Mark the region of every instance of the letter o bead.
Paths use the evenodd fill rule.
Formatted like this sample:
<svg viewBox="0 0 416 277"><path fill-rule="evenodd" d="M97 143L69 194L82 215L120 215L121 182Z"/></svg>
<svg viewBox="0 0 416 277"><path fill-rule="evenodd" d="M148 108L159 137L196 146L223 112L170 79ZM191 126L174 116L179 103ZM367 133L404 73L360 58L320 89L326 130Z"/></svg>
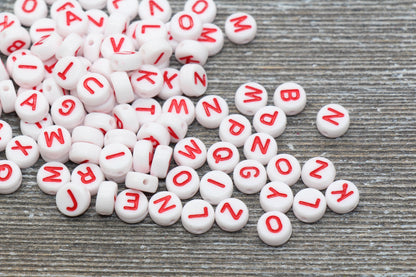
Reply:
<svg viewBox="0 0 416 277"><path fill-rule="evenodd" d="M196 194L199 188L200 179L197 173L193 168L186 166L177 166L169 171L166 177L166 188L167 190L176 194L182 200L190 198Z"/></svg>
<svg viewBox="0 0 416 277"><path fill-rule="evenodd" d="M263 214L259 219L257 225L257 229L259 237L264 243L273 246L279 246L285 243L290 239L292 232L292 226L290 221L288 217L284 213L277 211L273 211Z"/></svg>
<svg viewBox="0 0 416 277"><path fill-rule="evenodd" d="M299 179L301 175L301 167L299 161L293 156L289 154L278 154L271 159L268 163L266 168L268 176L271 181L280 181L290 186L294 185Z"/></svg>

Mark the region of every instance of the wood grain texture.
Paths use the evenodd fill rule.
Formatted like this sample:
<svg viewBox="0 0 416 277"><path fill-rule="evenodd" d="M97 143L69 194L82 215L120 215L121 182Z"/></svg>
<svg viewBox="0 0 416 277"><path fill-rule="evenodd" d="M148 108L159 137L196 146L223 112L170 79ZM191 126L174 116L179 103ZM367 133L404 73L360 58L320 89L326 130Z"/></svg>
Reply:
<svg viewBox="0 0 416 277"><path fill-rule="evenodd" d="M328 210L321 220L313 224L300 223L290 210L288 215L293 225L293 234L289 242L280 247L269 247L261 242L256 233L256 223L262 212L257 195L245 195L237 191L232 195L243 200L249 206L250 216L248 224L241 232L227 233L214 226L208 233L198 236L187 233L179 223L167 228L156 226L148 216L142 223L129 225L122 222L115 216L101 217L94 212L94 199L90 208L83 216L74 219L66 218L57 211L54 197L45 195L37 188L35 176L41 162L32 168L24 170L23 186L15 194L0 196L0 275L107 276L156 276L187 275L224 276L249 275L272 276L329 276L333 275L394 276L414 276L416 265L416 97L415 28L416 6L413 1L397 0L382 1L360 0L353 1L297 0L268 1L228 0L217 0L218 14L215 21L222 29L225 18L233 12L244 11L254 15L258 24L258 35L252 43L242 46L234 45L227 40L221 53L210 59L206 67L209 79L208 94L220 94L229 102L231 112L237 112L233 103L234 92L240 84L249 81L256 81L264 85L269 93L269 104L273 104L272 97L275 87L286 81L295 81L306 89L308 100L305 110L297 116L289 117L286 131L277 141L280 153L294 154L302 164L311 157L322 155L333 161L337 170L337 179L349 179L357 185L361 194L360 205L352 212L345 215L338 215ZM346 135L337 139L323 138L315 128L315 116L321 106L332 102L342 104L350 111L351 126ZM188 133L201 137L208 147L219 139L217 130L206 130L194 122ZM12 123L15 135L20 133L16 114L2 115L2 119ZM12 11L12 1L0 1L0 11ZM182 9L184 1L170 1L175 13ZM292 187L295 193L304 186L300 181ZM205 166L198 171L201 177L209 169ZM162 181L160 191L166 187Z"/></svg>

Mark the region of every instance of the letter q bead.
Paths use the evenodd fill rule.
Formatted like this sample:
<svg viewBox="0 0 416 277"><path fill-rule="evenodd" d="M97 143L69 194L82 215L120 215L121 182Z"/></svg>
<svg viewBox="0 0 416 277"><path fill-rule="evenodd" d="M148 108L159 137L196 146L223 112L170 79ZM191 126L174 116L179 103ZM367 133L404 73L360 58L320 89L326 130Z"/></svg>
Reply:
<svg viewBox="0 0 416 277"><path fill-rule="evenodd" d="M162 191L153 195L149 201L148 211L151 218L156 224L163 226L170 226L177 222L180 219L182 211L182 204L180 199L174 193L166 191Z"/></svg>
<svg viewBox="0 0 416 277"><path fill-rule="evenodd" d="M63 214L70 217L74 217L79 216L86 212L89 207L91 200L91 196L89 192L82 184L70 182L64 185L57 191L56 196L56 204L59 211Z"/></svg>
<svg viewBox="0 0 416 277"><path fill-rule="evenodd" d="M317 115L316 121L316 125L320 133L324 136L330 138L336 138L341 136L346 133L349 127L350 121L349 114L347 110L342 106L338 104L328 104L320 109Z"/></svg>
<svg viewBox="0 0 416 277"><path fill-rule="evenodd" d="M18 165L14 162L9 160L1 160L0 163L0 194L10 194L14 192L21 186L22 180L22 175L21 170Z"/></svg>
<svg viewBox="0 0 416 277"><path fill-rule="evenodd" d="M211 170L219 170L228 173L232 172L235 167L238 163L240 159L239 151L236 146L231 143L227 142L216 142L208 149L207 154L207 162Z"/></svg>
<svg viewBox="0 0 416 277"><path fill-rule="evenodd" d="M263 242L271 246L279 246L285 243L290 239L292 232L292 225L288 217L284 213L277 211L271 211L262 215L259 219L257 225L257 229L259 237Z"/></svg>

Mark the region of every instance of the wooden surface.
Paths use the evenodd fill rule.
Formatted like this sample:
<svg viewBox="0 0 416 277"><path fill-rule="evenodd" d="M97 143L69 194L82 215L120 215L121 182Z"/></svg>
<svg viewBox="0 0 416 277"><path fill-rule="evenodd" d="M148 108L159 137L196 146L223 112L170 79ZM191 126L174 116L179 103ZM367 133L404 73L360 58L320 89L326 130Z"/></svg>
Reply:
<svg viewBox="0 0 416 277"><path fill-rule="evenodd" d="M293 225L293 234L289 242L279 248L264 245L257 236L256 223L262 213L257 195L245 195L237 191L232 195L245 201L250 211L249 223L241 232L227 233L214 226L208 233L198 236L187 233L179 223L169 228L158 227L148 216L142 223L129 225L122 222L115 216L103 217L95 213L93 199L91 207L83 216L73 219L61 215L56 208L54 197L43 194L36 185L35 178L40 162L32 168L24 170L23 186L12 195L0 196L0 275L106 276L175 275L235 276L240 275L280 276L285 275L302 276L353 275L376 276L414 276L416 272L416 203L416 99L415 32L416 6L413 1L398 0L384 1L305 0L249 1L217 0L218 14L215 23L223 28L225 18L233 12L244 11L254 15L258 24L257 38L248 45L238 46L226 41L223 51L209 60L206 68L209 79L208 94L220 94L228 100L231 112L236 112L232 97L239 85L248 81L256 81L264 85L269 93L269 105L276 87L286 81L295 81L306 89L308 100L305 110L297 116L289 117L286 131L277 141L280 153L294 154L302 164L309 158L321 155L333 161L337 170L337 179L349 179L357 185L361 194L359 206L350 214L338 215L328 210L321 220L313 224L300 223L289 210L288 215ZM321 136L315 126L315 116L321 106L332 102L341 104L350 110L351 126L346 135L337 139L328 139ZM194 122L188 134L201 137L208 147L219 139L217 130L207 131ZM13 123L16 136L20 132L15 114L2 115L2 119ZM12 1L2 0L0 6L1 11L12 11ZM171 1L174 13L182 9L184 1ZM292 187L295 193L305 187L300 181ZM201 177L209 168L205 166L198 171ZM166 189L162 180L160 190Z"/></svg>

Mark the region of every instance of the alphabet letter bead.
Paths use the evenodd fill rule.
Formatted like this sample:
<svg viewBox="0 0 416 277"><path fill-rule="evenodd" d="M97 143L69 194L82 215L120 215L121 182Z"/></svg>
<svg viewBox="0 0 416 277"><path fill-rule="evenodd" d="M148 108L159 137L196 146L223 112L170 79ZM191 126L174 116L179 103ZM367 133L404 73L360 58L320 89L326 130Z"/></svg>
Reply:
<svg viewBox="0 0 416 277"><path fill-rule="evenodd" d="M325 197L319 190L312 188L305 188L300 191L295 195L292 209L295 216L301 221L307 223L312 223L317 221L322 218L326 210L326 202Z"/></svg>
<svg viewBox="0 0 416 277"><path fill-rule="evenodd" d="M118 182L124 181L126 175L132 168L132 155L129 149L125 145L118 143L114 143L105 146L102 150L100 154L99 164L106 178L113 181Z"/></svg>
<svg viewBox="0 0 416 277"><path fill-rule="evenodd" d="M42 36L48 35L54 32L56 32L56 23L53 19L49 18L41 18L37 20L32 24L31 24L29 32L30 34L31 40L34 42L40 40Z"/></svg>
<svg viewBox="0 0 416 277"><path fill-rule="evenodd" d="M83 185L87 188L91 195L96 195L100 185L104 180L104 176L102 171L98 165L91 163L85 163L79 165L73 169L71 176L71 181Z"/></svg>
<svg viewBox="0 0 416 277"><path fill-rule="evenodd" d="M162 125L158 123L154 122L148 122L150 123L145 123L139 130L137 137L138 140L148 140L152 142L153 148L155 148L159 145L169 145L170 141L170 136L166 128Z"/></svg>
<svg viewBox="0 0 416 277"><path fill-rule="evenodd" d="M167 39L168 37L168 33L167 28L163 22L157 19L153 18L148 18L150 19L146 19L139 21L138 20L137 27L136 25L134 36L139 47L140 47L146 42L150 40L157 39Z"/></svg>
<svg viewBox="0 0 416 277"><path fill-rule="evenodd" d="M138 1L134 0L107 0L107 9L110 14L110 15L114 13L119 13L124 15L128 17L129 20L131 20L137 15L138 11L139 5Z"/></svg>
<svg viewBox="0 0 416 277"><path fill-rule="evenodd" d="M37 140L39 146L39 150L42 157L46 162L53 161L58 161L64 162L68 161L69 157L69 153L71 146L71 136L68 130L61 126L57 125L52 125L42 129Z"/></svg>
<svg viewBox="0 0 416 277"><path fill-rule="evenodd" d="M115 211L118 217L123 221L127 223L137 223L143 220L147 216L148 212L148 201L145 195L140 191L132 189L126 189L119 193L117 196L115 204Z"/></svg>
<svg viewBox="0 0 416 277"><path fill-rule="evenodd" d="M157 122L164 126L168 131L170 135L170 141L175 143L184 138L186 135L188 129L188 125L185 121L180 115L172 113L164 112L158 117Z"/></svg>
<svg viewBox="0 0 416 277"><path fill-rule="evenodd" d="M29 90L20 94L17 98L15 104L15 110L19 118L29 123L35 123L41 121L48 113L49 109L49 105L47 100L43 94L37 91L33 90Z"/></svg>
<svg viewBox="0 0 416 277"><path fill-rule="evenodd" d="M0 151L6 150L5 149L7 144L12 138L12 129L10 125L5 121L4 120L0 120Z"/></svg>
<svg viewBox="0 0 416 277"><path fill-rule="evenodd" d="M120 51L122 52L117 52L111 55L110 59L111 69L114 71L131 71L138 70L143 64L143 58L141 54L142 53L131 51Z"/></svg>
<svg viewBox="0 0 416 277"><path fill-rule="evenodd" d="M268 96L266 89L261 85L257 83L253 82L249 82L242 85L238 88L235 94L235 103L236 107L242 114L247 115L253 115L259 110L267 104Z"/></svg>
<svg viewBox="0 0 416 277"><path fill-rule="evenodd" d="M153 157L152 164L150 170L150 174L159 178L165 178L168 172L171 160L173 154L173 150L170 146L164 145L158 145L155 149L155 151Z"/></svg>
<svg viewBox="0 0 416 277"><path fill-rule="evenodd" d="M69 160L78 164L87 163L85 162L97 164L99 163L99 158L101 150L101 148L95 144L84 142L76 142L72 144L69 154Z"/></svg>
<svg viewBox="0 0 416 277"><path fill-rule="evenodd" d="M37 176L37 183L41 191L47 194L52 195L56 195L58 189L70 181L70 172L64 163L56 162L49 162L42 165L38 171Z"/></svg>
<svg viewBox="0 0 416 277"><path fill-rule="evenodd" d="M204 23L202 32L200 36L197 40L199 42L206 47L209 56L213 56L217 54L222 50L224 43L224 35L222 31L217 25L210 23Z"/></svg>
<svg viewBox="0 0 416 277"><path fill-rule="evenodd" d="M176 60L182 64L188 64L193 63L202 65L206 65L205 64L208 58L208 50L203 44L196 40L183 40L176 46L175 51L175 56Z"/></svg>
<svg viewBox="0 0 416 277"><path fill-rule="evenodd" d="M269 162L267 166L267 172L268 176L271 181L280 181L285 183L290 186L294 185L299 179L301 175L301 167L299 161L293 156L289 154L280 154L273 157Z"/></svg>
<svg viewBox="0 0 416 277"><path fill-rule="evenodd" d="M215 19L217 10L215 2L212 0L189 0L185 3L184 10L184 11L196 13L201 22L206 23L212 22Z"/></svg>
<svg viewBox="0 0 416 277"><path fill-rule="evenodd" d="M278 181L274 181L267 184L263 187L260 193L260 204L262 208L265 212L274 211L279 211L285 213L292 207L293 201L293 193L289 186L282 182Z"/></svg>
<svg viewBox="0 0 416 277"><path fill-rule="evenodd" d="M182 208L182 204L180 199L174 193L166 191L162 191L157 193L150 198L149 203L149 208L148 206L149 215L154 222L159 225L164 226L168 226L172 225L178 221L181 216Z"/></svg>
<svg viewBox="0 0 416 277"><path fill-rule="evenodd" d="M35 123L28 123L22 120L20 120L20 129L23 135L25 135L37 140L37 139L43 128L53 125L53 123L50 115L48 113L47 116L40 121Z"/></svg>
<svg viewBox="0 0 416 277"><path fill-rule="evenodd" d="M239 199L233 198L225 199L219 203L215 210L215 220L218 226L223 230L229 232L235 232L240 230L247 224L249 217L249 212L247 207L245 203Z"/></svg>
<svg viewBox="0 0 416 277"><path fill-rule="evenodd" d="M0 33L0 50L5 56L9 55L18 50L23 49L28 49L30 45L31 41L29 33L26 29L17 25L6 29Z"/></svg>
<svg viewBox="0 0 416 277"><path fill-rule="evenodd" d="M174 193L181 199L188 199L195 195L199 188L199 183L200 179L197 173L193 168L186 166L178 166L172 169L171 169L166 177L166 186L167 190Z"/></svg>
<svg viewBox="0 0 416 277"><path fill-rule="evenodd" d="M180 115L185 121L189 126L192 123L195 118L195 107L192 101L192 100L187 97L183 96L173 96L165 101L162 107L162 112L165 113L171 113Z"/></svg>
<svg viewBox="0 0 416 277"><path fill-rule="evenodd" d="M259 237L263 242L271 246L279 246L285 243L290 239L292 232L292 227L291 223L289 219L285 214L278 211L273 211L263 214L259 219L257 225L257 229Z"/></svg>
<svg viewBox="0 0 416 277"><path fill-rule="evenodd" d="M0 194L10 194L16 191L20 186L22 182L22 175L21 171L19 167L15 162L8 160L1 160L0 163Z"/></svg>
<svg viewBox="0 0 416 277"><path fill-rule="evenodd" d="M78 126L73 129L72 134L72 141L73 143L82 142L94 144L101 148L103 147L104 141L104 137L103 133L99 130L95 128L87 126Z"/></svg>
<svg viewBox="0 0 416 277"><path fill-rule="evenodd" d="M140 98L138 99L132 103L131 107L135 110L135 115L137 119L139 124L141 125L148 122L153 122L157 120L161 113L162 109L159 103L156 99L150 98Z"/></svg>
<svg viewBox="0 0 416 277"><path fill-rule="evenodd" d="M182 210L181 219L183 227L189 232L193 234L201 234L207 232L213 225L215 218L215 213L213 207L207 202L203 200L199 199L195 199L190 201L185 204Z"/></svg>
<svg viewBox="0 0 416 277"><path fill-rule="evenodd" d="M132 39L123 34L113 34L115 35L110 35L105 37L102 42L101 47L101 52L102 56L106 59L111 59L114 54L117 53L123 53L123 52L127 53L134 52L135 48Z"/></svg>
<svg viewBox="0 0 416 277"><path fill-rule="evenodd" d="M82 102L76 97L70 95L66 95L59 98L52 104L51 109L51 115L52 119L55 123L64 127L68 129L68 130L72 130L76 127L82 124L82 123L86 117L86 113L83 106Z"/></svg>
<svg viewBox="0 0 416 277"><path fill-rule="evenodd" d="M152 18L157 19L163 22L164 23L168 22L171 16L172 11L169 2L166 0L144 0L140 2L138 11L139 15L142 20Z"/></svg>
<svg viewBox="0 0 416 277"><path fill-rule="evenodd" d="M256 112L253 118L253 126L257 132L267 133L268 134L275 138L281 135L284 131L286 127L287 120L286 115L283 110L275 106L265 106Z"/></svg>
<svg viewBox="0 0 416 277"><path fill-rule="evenodd" d="M115 129L116 127L116 123L115 118L108 114L95 112L96 113L90 113L85 116L84 125L88 126L93 127L99 130L104 134L110 130Z"/></svg>
<svg viewBox="0 0 416 277"><path fill-rule="evenodd" d="M222 120L227 116L229 112L229 108L227 103L222 97L215 95L209 95L205 96L199 100L196 106L196 118L199 123L203 126L210 129L218 128Z"/></svg>
<svg viewBox="0 0 416 277"><path fill-rule="evenodd" d="M126 176L125 184L127 188L138 190L145 192L154 193L157 191L158 187L158 178L154 176L148 174L137 172L128 172Z"/></svg>
<svg viewBox="0 0 416 277"><path fill-rule="evenodd" d="M56 22L57 31L62 37L66 37L71 34L75 33L81 36L85 35L88 29L88 19L86 13L81 9L68 9L58 13L55 18Z"/></svg>
<svg viewBox="0 0 416 277"><path fill-rule="evenodd" d="M277 154L277 144L274 138L268 134L264 133L257 133L250 136L244 144L244 154L247 159L252 159L257 160L265 166L270 160L273 157Z"/></svg>
<svg viewBox="0 0 416 277"><path fill-rule="evenodd" d="M147 140L140 140L136 142L136 143L133 150L133 167L134 171L144 173L149 173L150 169L150 167L153 157L153 145L151 141Z"/></svg>
<svg viewBox="0 0 416 277"><path fill-rule="evenodd" d="M39 149L38 145L35 140L27 136L21 135L13 138L7 143L6 147L5 152L7 159L14 162L21 168L26 168L30 167L36 163L39 157Z"/></svg>
<svg viewBox="0 0 416 277"><path fill-rule="evenodd" d="M135 95L132 87L130 81L128 74L125 72L113 72L110 76L111 82L113 86L115 98L116 98L116 102L120 104L126 104L131 102L135 100Z"/></svg>
<svg viewBox="0 0 416 277"><path fill-rule="evenodd" d="M246 13L239 12L231 15L226 19L225 24L225 33L229 40L236 44L246 44L250 42L255 38L257 30L257 25L255 19L250 15Z"/></svg>
<svg viewBox="0 0 416 277"><path fill-rule="evenodd" d="M26 88L30 88L34 87L38 85L42 82L44 78L45 72L42 61L38 57L34 55L25 55L17 59L13 66L12 72L12 76L15 82L20 86Z"/></svg>
<svg viewBox="0 0 416 277"><path fill-rule="evenodd" d="M153 66L159 67L169 61L172 54L172 49L170 45L166 39L154 39L146 42L141 46L139 52L143 60L143 64L155 65Z"/></svg>
<svg viewBox="0 0 416 277"><path fill-rule="evenodd" d="M47 6L44 0L17 0L14 5L14 13L17 17L22 25L29 26L33 24L36 20L47 17L48 10Z"/></svg>
<svg viewBox="0 0 416 277"><path fill-rule="evenodd" d="M105 181L100 184L100 185L97 193L95 209L98 214L108 216L112 215L114 211L115 207L115 203L117 195L118 186L116 182L110 181Z"/></svg>
<svg viewBox="0 0 416 277"><path fill-rule="evenodd" d="M201 167L205 162L207 158L207 152L205 144L199 139L195 137L189 137L181 140L175 145L174 152L173 156L175 161L178 165L183 165L191 167L197 169Z"/></svg>
<svg viewBox="0 0 416 277"><path fill-rule="evenodd" d="M162 72L156 67L152 65L143 65L139 70L132 74L131 79L131 83L134 91L136 95L142 98L150 98L155 96L161 91L163 84L163 79Z"/></svg>
<svg viewBox="0 0 416 277"><path fill-rule="evenodd" d="M221 171L209 171L201 178L199 190L202 198L208 202L213 205L217 205L221 201L232 196L233 190L233 184L232 180L229 175Z"/></svg>
<svg viewBox="0 0 416 277"><path fill-rule="evenodd" d="M164 82L162 88L158 95L158 97L164 100L165 100L173 96L183 95L180 87L179 76L179 72L177 69L171 68L166 68L162 70Z"/></svg>
<svg viewBox="0 0 416 277"><path fill-rule="evenodd" d="M233 144L237 147L239 147L243 145L251 134L252 130L251 129L251 123L247 118L240 114L231 114L223 119L219 127L219 136L223 142L224 141L229 142Z"/></svg>
<svg viewBox="0 0 416 277"><path fill-rule="evenodd" d="M130 149L134 149L133 148L137 141L135 133L129 130L125 129L112 129L107 132L104 137L104 145L107 145L115 143L120 143L126 146Z"/></svg>
<svg viewBox="0 0 416 277"><path fill-rule="evenodd" d="M87 69L83 62L79 58L71 56L66 56L68 57L64 57L57 62L53 70L52 76L58 85L63 88L69 90L75 89L77 86L78 80L87 73Z"/></svg>
<svg viewBox="0 0 416 277"><path fill-rule="evenodd" d="M174 40L179 42L185 40L197 40L200 35L202 31L202 22L195 13L191 12L185 12L183 11L176 14L171 18L170 25L170 32Z"/></svg>
<svg viewBox="0 0 416 277"><path fill-rule="evenodd" d="M306 104L306 94L303 88L299 85L292 82L282 83L279 87L277 87L274 93L274 105L280 108L289 116L299 114L304 108Z"/></svg>
<svg viewBox="0 0 416 277"><path fill-rule="evenodd" d="M330 138L334 138L339 137L346 133L349 127L350 122L349 115L348 111L342 106L338 104L328 104L320 109L317 115L316 121L316 125L320 133L324 136Z"/></svg>
<svg viewBox="0 0 416 277"><path fill-rule="evenodd" d="M77 86L77 95L80 100L86 105L91 105L96 106L104 104L109 98L112 91L110 84L104 76L100 74L94 73L87 73L79 79Z"/></svg>
<svg viewBox="0 0 416 277"><path fill-rule="evenodd" d="M325 196L328 207L333 211L339 214L347 213L355 209L359 202L359 192L355 184L349 181L345 180L339 180L330 184L326 190Z"/></svg>
<svg viewBox="0 0 416 277"><path fill-rule="evenodd" d="M91 196L89 192L82 184L70 182L64 185L57 191L56 196L56 204L59 211L63 214L70 217L75 217L80 215L86 212L89 207L91 200Z"/></svg>
<svg viewBox="0 0 416 277"><path fill-rule="evenodd" d="M336 171L334 166L332 162L326 158L320 157L316 157L310 159L303 165L301 173L301 177L303 182L307 187L314 188L318 190L322 190L327 188L334 180L336 175Z"/></svg>
<svg viewBox="0 0 416 277"><path fill-rule="evenodd" d="M206 92L208 85L208 79L205 70L201 65L197 64L186 64L181 67L179 75L180 86L182 91L186 96L191 97L197 97L202 95Z"/></svg>
<svg viewBox="0 0 416 277"><path fill-rule="evenodd" d="M267 179L267 174L265 169L263 165L259 162L255 160L244 160L237 164L233 172L233 177L234 183L238 190L244 193L249 194L253 194L259 192L263 187L266 183Z"/></svg>
<svg viewBox="0 0 416 277"><path fill-rule="evenodd" d="M211 170L219 170L228 173L232 172L235 167L240 159L239 153L237 147L231 143L227 142L217 142L212 145L208 150L207 155L207 162Z"/></svg>
<svg viewBox="0 0 416 277"><path fill-rule="evenodd" d="M17 96L16 93L13 83L11 80L2 80L4 81L0 81L0 102L4 113L9 113L15 111L15 105Z"/></svg>

